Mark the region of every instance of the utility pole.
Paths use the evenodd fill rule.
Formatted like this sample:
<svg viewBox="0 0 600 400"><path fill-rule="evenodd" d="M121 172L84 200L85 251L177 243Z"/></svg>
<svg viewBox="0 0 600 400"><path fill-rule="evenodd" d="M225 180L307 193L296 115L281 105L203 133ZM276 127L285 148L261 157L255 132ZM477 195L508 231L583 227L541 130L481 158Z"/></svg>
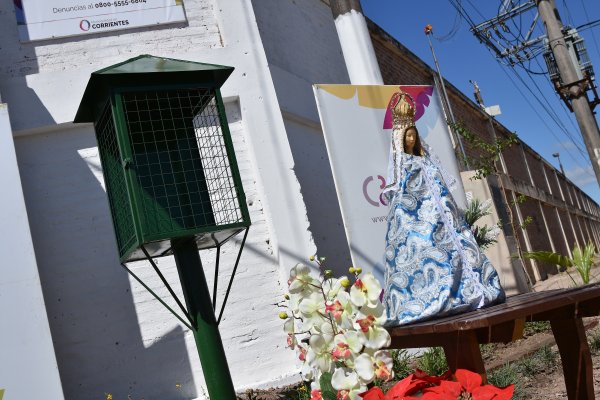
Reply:
<svg viewBox="0 0 600 400"><path fill-rule="evenodd" d="M571 105L582 134L593 168L598 183L600 186L600 134L598 130L598 126L592 111L585 89L585 84L581 82L577 74L576 67L573 63L568 51L563 34L563 26L558 16L554 0L537 0L537 5L540 16L544 23L546 30L550 48L553 53L560 75L564 92L570 101Z"/></svg>

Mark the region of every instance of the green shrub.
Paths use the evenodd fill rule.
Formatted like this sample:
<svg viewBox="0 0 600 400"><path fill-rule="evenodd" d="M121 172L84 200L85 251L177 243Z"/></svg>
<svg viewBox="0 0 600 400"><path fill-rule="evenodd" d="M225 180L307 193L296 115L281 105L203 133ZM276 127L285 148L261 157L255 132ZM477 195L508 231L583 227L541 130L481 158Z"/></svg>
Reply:
<svg viewBox="0 0 600 400"><path fill-rule="evenodd" d="M438 376L444 374L448 369L448 365L444 353L443 349L440 347L432 347L425 351L417 361L418 368L422 370L428 374L432 376Z"/></svg>
<svg viewBox="0 0 600 400"><path fill-rule="evenodd" d="M413 373L414 369L412 365L413 359L406 349L400 350L392 350L391 353L393 361L393 370L395 379L400 380L404 378Z"/></svg>

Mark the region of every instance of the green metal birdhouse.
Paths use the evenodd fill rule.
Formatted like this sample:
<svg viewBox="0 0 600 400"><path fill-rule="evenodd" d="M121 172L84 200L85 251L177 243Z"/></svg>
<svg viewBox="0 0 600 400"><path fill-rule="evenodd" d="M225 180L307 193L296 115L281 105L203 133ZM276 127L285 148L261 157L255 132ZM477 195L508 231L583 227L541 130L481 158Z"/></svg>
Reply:
<svg viewBox="0 0 600 400"><path fill-rule="evenodd" d="M93 122L95 129L121 262L144 259L147 252L151 258L172 254L171 239L194 236L198 249L215 248L251 224L219 88L233 71L232 67L200 63L143 55L92 73L74 122Z"/></svg>

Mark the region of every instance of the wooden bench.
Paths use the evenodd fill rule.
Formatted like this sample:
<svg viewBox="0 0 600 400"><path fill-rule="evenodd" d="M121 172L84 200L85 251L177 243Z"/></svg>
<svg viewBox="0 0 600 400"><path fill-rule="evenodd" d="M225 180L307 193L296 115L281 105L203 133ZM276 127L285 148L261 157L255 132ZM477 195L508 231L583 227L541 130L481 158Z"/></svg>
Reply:
<svg viewBox="0 0 600 400"><path fill-rule="evenodd" d="M391 348L397 349L442 346L450 368L453 372L459 367L480 373L486 380L486 373L479 346L486 343L506 343L522 338L525 321L549 321L560 353L568 399L587 400L594 400L593 369L590 352L583 324L582 317L598 316L600 312L600 283L574 288L535 292L509 297L505 303L463 314L389 329L392 339Z"/></svg>

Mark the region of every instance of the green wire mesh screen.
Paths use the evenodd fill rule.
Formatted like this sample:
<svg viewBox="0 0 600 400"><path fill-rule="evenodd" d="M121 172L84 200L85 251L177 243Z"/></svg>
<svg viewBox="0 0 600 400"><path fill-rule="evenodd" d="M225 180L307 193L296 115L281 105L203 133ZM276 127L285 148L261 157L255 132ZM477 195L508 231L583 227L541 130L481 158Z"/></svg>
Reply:
<svg viewBox="0 0 600 400"><path fill-rule="evenodd" d="M127 92L122 94L122 102L132 150L133 166L137 180L140 203L139 215L144 238L162 237L200 230L206 231L213 227L238 223L243 221L225 144L214 89L199 89Z"/></svg>
<svg viewBox="0 0 600 400"><path fill-rule="evenodd" d="M131 249L137 246L136 233L127 190L125 175L121 161L122 159L117 141L111 103L107 102L103 109L100 117L95 124L95 128L108 198L113 218L113 222L120 256L122 256Z"/></svg>

